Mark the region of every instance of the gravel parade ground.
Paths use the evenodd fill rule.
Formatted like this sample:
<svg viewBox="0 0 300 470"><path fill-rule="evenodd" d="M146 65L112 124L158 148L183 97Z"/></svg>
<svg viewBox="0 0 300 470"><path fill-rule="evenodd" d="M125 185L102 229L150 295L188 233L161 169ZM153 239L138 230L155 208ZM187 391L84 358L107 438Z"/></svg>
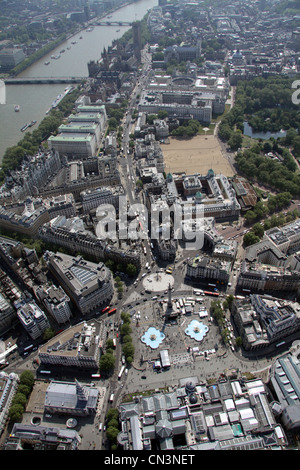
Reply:
<svg viewBox="0 0 300 470"><path fill-rule="evenodd" d="M213 135L198 135L190 139L181 139L173 137L170 137L170 143L161 146L163 153L166 167L165 169L166 173L184 172L187 174L191 174L198 173L203 175L207 173L209 169L213 169L216 174L223 174L228 177L233 175L234 173L227 159L223 156L218 139Z"/></svg>

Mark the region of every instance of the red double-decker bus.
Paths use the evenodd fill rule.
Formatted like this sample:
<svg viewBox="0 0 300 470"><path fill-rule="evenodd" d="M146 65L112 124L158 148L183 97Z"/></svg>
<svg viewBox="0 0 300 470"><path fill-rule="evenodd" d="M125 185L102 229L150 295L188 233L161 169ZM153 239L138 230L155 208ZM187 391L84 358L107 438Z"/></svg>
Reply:
<svg viewBox="0 0 300 470"><path fill-rule="evenodd" d="M204 292L205 295L209 295L217 297L219 296L219 292L205 291Z"/></svg>
<svg viewBox="0 0 300 470"><path fill-rule="evenodd" d="M116 308L114 308L108 311L108 315L110 315L116 312Z"/></svg>
<svg viewBox="0 0 300 470"><path fill-rule="evenodd" d="M103 309L102 308L102 313L108 312L107 311L111 308L108 306L106 307Z"/></svg>

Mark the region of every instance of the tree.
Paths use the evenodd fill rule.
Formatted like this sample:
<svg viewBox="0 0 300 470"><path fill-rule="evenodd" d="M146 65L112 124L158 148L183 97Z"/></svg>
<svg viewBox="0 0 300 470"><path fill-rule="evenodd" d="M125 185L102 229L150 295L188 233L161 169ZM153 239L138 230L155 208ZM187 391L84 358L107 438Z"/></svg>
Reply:
<svg viewBox="0 0 300 470"><path fill-rule="evenodd" d="M168 112L165 110L159 110L157 115L159 119L166 119L164 118L168 117Z"/></svg>
<svg viewBox="0 0 300 470"><path fill-rule="evenodd" d="M240 148L241 148L243 139L242 134L240 131L237 131L233 133L228 141L228 144L232 150L236 150Z"/></svg>
<svg viewBox="0 0 300 470"><path fill-rule="evenodd" d="M43 334L43 338L46 342L47 341L53 337L55 336L55 331L51 328L46 328Z"/></svg>
<svg viewBox="0 0 300 470"><path fill-rule="evenodd" d="M106 416L107 420L116 419L118 419L119 413L117 408L110 408L107 413Z"/></svg>
<svg viewBox="0 0 300 470"><path fill-rule="evenodd" d="M11 406L9 410L9 419L14 422L20 422L21 420L24 409L23 409L22 405L18 404L15 404Z"/></svg>
<svg viewBox="0 0 300 470"><path fill-rule="evenodd" d="M107 426L108 427L113 427L117 429L118 429L119 423L118 424L118 419L116 418L111 418L108 423Z"/></svg>
<svg viewBox="0 0 300 470"><path fill-rule="evenodd" d="M114 367L115 363L115 359L113 355L114 354L105 353L107 354L102 355L100 359L99 366L100 371L105 372L110 372Z"/></svg>
<svg viewBox="0 0 300 470"><path fill-rule="evenodd" d="M259 223L255 223L257 224L254 224L251 230L254 234L260 238L262 238L264 234L264 227Z"/></svg>
<svg viewBox="0 0 300 470"><path fill-rule="evenodd" d="M110 338L108 338L106 342L106 348L108 349L112 349L114 348L114 344L112 339Z"/></svg>
<svg viewBox="0 0 300 470"><path fill-rule="evenodd" d="M24 410L27 402L27 398L26 395L25 395L18 390L14 397L12 401L12 404L20 404Z"/></svg>
<svg viewBox="0 0 300 470"><path fill-rule="evenodd" d="M259 242L260 241L259 237L252 232L251 231L247 233L244 236L243 240L244 244L246 247Z"/></svg>
<svg viewBox="0 0 300 470"><path fill-rule="evenodd" d="M35 380L33 373L29 370L23 371L20 377L20 384L25 385L27 385L31 391Z"/></svg>
<svg viewBox="0 0 300 470"><path fill-rule="evenodd" d="M131 277L135 277L137 273L137 269L136 266L131 263L130 262L127 266L126 270L127 274Z"/></svg>
<svg viewBox="0 0 300 470"><path fill-rule="evenodd" d="M126 358L130 356L134 356L134 347L132 343L128 343L128 342L123 345L123 352Z"/></svg>
<svg viewBox="0 0 300 470"><path fill-rule="evenodd" d="M296 158L300 158L300 136L293 138L293 152Z"/></svg>
<svg viewBox="0 0 300 470"><path fill-rule="evenodd" d="M121 318L124 324L125 323L129 323L130 325L130 314L126 312L122 312L121 314Z"/></svg>
<svg viewBox="0 0 300 470"><path fill-rule="evenodd" d="M129 323L123 323L123 325L121 327L120 331L122 336L128 335L130 334L132 330Z"/></svg>
<svg viewBox="0 0 300 470"><path fill-rule="evenodd" d="M31 390L30 389L27 385L23 384L20 384L18 387L18 392L19 392L26 396L27 398L29 395Z"/></svg>
<svg viewBox="0 0 300 470"><path fill-rule="evenodd" d="M115 427L111 426L110 425L107 429L106 433L107 437L111 442L116 443L117 441L117 437L119 433L119 429Z"/></svg>

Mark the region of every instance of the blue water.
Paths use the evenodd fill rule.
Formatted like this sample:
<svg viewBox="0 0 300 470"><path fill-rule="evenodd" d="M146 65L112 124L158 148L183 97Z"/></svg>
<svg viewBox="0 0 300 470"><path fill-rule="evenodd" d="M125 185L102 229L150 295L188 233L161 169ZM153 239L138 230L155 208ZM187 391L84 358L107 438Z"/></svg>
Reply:
<svg viewBox="0 0 300 470"><path fill-rule="evenodd" d="M244 122L244 129L243 134L252 138L263 139L267 140L271 138L272 137L276 139L279 137L285 137L287 132L282 130L278 132L253 132L251 126L247 123L249 122Z"/></svg>
<svg viewBox="0 0 300 470"><path fill-rule="evenodd" d="M209 329L207 326L197 320L192 320L188 326L185 330L186 335L187 335L199 342L203 340Z"/></svg>
<svg viewBox="0 0 300 470"><path fill-rule="evenodd" d="M153 349L157 349L164 339L165 338L165 334L153 327L149 327L149 328L141 338L141 341L152 348Z"/></svg>

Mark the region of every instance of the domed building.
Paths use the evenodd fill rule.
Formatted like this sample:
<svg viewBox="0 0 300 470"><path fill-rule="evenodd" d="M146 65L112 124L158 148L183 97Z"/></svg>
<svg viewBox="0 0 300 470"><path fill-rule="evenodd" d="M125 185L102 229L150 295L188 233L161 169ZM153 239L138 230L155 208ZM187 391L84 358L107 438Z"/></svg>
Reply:
<svg viewBox="0 0 300 470"><path fill-rule="evenodd" d="M238 48L232 55L231 57L231 61L233 65L243 65L245 62L245 58L241 52L240 52Z"/></svg>

